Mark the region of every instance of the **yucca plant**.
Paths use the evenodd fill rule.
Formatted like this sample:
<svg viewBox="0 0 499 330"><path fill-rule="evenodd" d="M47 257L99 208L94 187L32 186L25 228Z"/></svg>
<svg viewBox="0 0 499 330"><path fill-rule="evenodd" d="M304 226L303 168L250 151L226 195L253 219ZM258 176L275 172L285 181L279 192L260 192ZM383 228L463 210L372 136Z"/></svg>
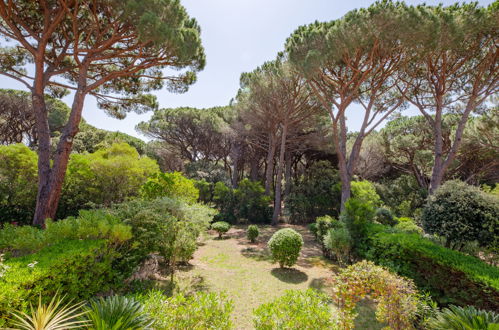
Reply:
<svg viewBox="0 0 499 330"><path fill-rule="evenodd" d="M60 297L56 293L48 305L42 303L41 295L39 298L38 306L35 308L30 304L30 313L28 314L21 311L17 311L12 314L14 318L12 322L15 329L26 330L61 330L83 328L88 324L88 321L80 319L88 312L82 310L83 302L75 304L71 304L71 300L65 304L63 304L65 296Z"/></svg>
<svg viewBox="0 0 499 330"><path fill-rule="evenodd" d="M86 317L90 321L89 328L96 330L118 330L125 329L130 330L147 329L151 329L153 321L143 310L142 305L133 299L121 296L112 296L107 298L101 298L93 300L85 309L87 312Z"/></svg>
<svg viewBox="0 0 499 330"><path fill-rule="evenodd" d="M428 324L431 329L438 330L499 330L499 314L491 311L481 310L471 306L463 307L453 306L449 306L449 308L445 308L433 318L429 320Z"/></svg>

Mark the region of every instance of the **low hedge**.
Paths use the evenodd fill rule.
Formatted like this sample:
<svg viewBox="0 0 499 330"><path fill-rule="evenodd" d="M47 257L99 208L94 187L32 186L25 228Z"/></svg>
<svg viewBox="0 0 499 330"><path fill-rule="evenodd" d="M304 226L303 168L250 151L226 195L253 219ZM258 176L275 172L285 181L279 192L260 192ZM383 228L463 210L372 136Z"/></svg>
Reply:
<svg viewBox="0 0 499 330"><path fill-rule="evenodd" d="M113 269L113 263L120 254L104 240L67 240L44 248L37 253L21 257L8 259L4 262L8 267L5 273L0 279L0 327L4 326L13 310L20 310L27 311L30 303L36 305L40 296L44 302L50 300L57 292L75 301L85 300L100 292L105 292L122 282L123 278L119 271Z"/></svg>
<svg viewBox="0 0 499 330"><path fill-rule="evenodd" d="M422 289L430 292L435 300L444 305L452 304L461 305L473 305L479 308L491 310L499 310L499 269L489 265L472 256L465 255L459 252L445 248L417 234L394 232L382 226L372 226L363 256L381 265L388 267L402 275L414 279L415 283Z"/></svg>

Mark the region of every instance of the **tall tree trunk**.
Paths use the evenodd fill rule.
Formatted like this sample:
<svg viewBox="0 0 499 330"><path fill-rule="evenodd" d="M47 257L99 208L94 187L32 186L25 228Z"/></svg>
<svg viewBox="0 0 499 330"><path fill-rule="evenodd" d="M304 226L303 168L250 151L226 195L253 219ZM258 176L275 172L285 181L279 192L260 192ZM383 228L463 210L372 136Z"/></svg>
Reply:
<svg viewBox="0 0 499 330"><path fill-rule="evenodd" d="M241 144L237 142L235 142L232 147L233 168L232 171L232 187L237 189L239 174L238 170L240 166L241 152Z"/></svg>
<svg viewBox="0 0 499 330"><path fill-rule="evenodd" d="M291 190L291 185L292 179L291 181L292 174L291 176L292 168L292 163L293 155L290 149L286 154L288 156L284 157L286 158L285 180L285 186L284 195L286 198L289 194Z"/></svg>
<svg viewBox="0 0 499 330"><path fill-rule="evenodd" d="M282 127L281 137L281 141L279 159L277 166L277 174L275 191L274 204L274 210L272 220L272 225L274 226L278 224L279 217L281 213L281 195L282 187L283 169L285 160L284 158L285 156L287 132L287 124L285 123Z"/></svg>
<svg viewBox="0 0 499 330"><path fill-rule="evenodd" d="M258 163L258 159L254 157L253 156L250 160L250 177L252 181L257 181L259 178L259 172Z"/></svg>
<svg viewBox="0 0 499 330"><path fill-rule="evenodd" d="M269 146L267 156L267 164L266 168L265 185L265 193L266 195L270 195L271 188L273 184L274 161L274 160L276 145L275 135L270 135L269 140Z"/></svg>
<svg viewBox="0 0 499 330"><path fill-rule="evenodd" d="M441 95L437 95L437 103L433 130L434 134L434 162L431 179L430 181L429 194L433 194L441 183L443 176L443 147L442 118Z"/></svg>

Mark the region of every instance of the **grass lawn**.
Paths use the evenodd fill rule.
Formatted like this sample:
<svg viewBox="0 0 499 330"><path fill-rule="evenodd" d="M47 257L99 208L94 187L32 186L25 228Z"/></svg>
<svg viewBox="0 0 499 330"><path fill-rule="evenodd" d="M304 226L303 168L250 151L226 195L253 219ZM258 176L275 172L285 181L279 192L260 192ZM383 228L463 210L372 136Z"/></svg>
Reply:
<svg viewBox="0 0 499 330"><path fill-rule="evenodd" d="M315 288L328 292L328 280L338 266L323 258L320 248L309 231L305 227L297 226L290 226L303 235L304 241L304 246L297 264L291 269L280 269L277 264L272 264L266 243L273 233L278 229L270 226L260 226L260 235L256 243L252 244L246 238L246 226L238 226L232 228L223 239L218 239L215 233L206 235L200 243L199 247L189 265L181 268L177 274L181 288L188 290L206 290L225 293L234 303L233 321L237 329L252 329L252 311L261 304L270 301L283 294L285 290ZM367 302L359 306L359 315L356 326L360 329L374 329L381 328L375 321L373 307Z"/></svg>

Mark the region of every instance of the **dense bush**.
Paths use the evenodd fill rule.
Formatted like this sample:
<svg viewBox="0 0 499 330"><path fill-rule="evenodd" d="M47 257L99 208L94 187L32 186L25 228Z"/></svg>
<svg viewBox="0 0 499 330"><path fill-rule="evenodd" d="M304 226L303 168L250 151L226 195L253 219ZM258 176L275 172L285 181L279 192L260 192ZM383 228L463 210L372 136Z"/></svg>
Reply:
<svg viewBox="0 0 499 330"><path fill-rule="evenodd" d="M376 209L375 214L374 220L379 223L385 225L394 226L398 223L396 219L393 216L390 210L389 210L385 208L381 207Z"/></svg>
<svg viewBox="0 0 499 330"><path fill-rule="evenodd" d="M351 181L351 197L357 199L363 203L368 204L376 208L381 206L381 198L377 193L374 185L370 181L365 180L361 181Z"/></svg>
<svg viewBox="0 0 499 330"><path fill-rule="evenodd" d="M286 205L290 213L290 221L297 223L304 223L309 222L318 217L326 215L339 216L341 195L340 194L339 176L337 171L328 161L321 161L312 165L298 181L293 184L291 192L286 199Z"/></svg>
<svg viewBox="0 0 499 330"><path fill-rule="evenodd" d="M269 205L270 201L270 197L265 195L263 187L260 182L244 179L239 183L238 188L233 189L220 182L215 183L213 200L220 212L216 217L216 220L225 221L233 224L239 220L244 219L253 223L265 223L269 222L273 211Z"/></svg>
<svg viewBox="0 0 499 330"><path fill-rule="evenodd" d="M346 226L343 222L340 222L337 228L331 228L324 237L324 247L328 252L333 254L336 258L340 264L348 263L350 259L350 254L352 250L353 246L353 241L351 236Z"/></svg>
<svg viewBox="0 0 499 330"><path fill-rule="evenodd" d="M194 329L198 330L205 329L220 329L224 330L232 328L232 323L230 317L233 307L233 303L222 294L199 292L191 296L185 296L181 294L176 295L170 298L165 297L160 291L149 291L148 293L138 296L138 300L142 302L145 312L155 321L154 325L154 329L161 330L172 330Z"/></svg>
<svg viewBox="0 0 499 330"><path fill-rule="evenodd" d="M37 154L22 144L16 144L7 146L0 146L0 223L16 222L20 224L30 224L32 220L35 205L35 201L37 189Z"/></svg>
<svg viewBox="0 0 499 330"><path fill-rule="evenodd" d="M349 198L345 204L345 209L341 216L341 220L345 223L350 234L353 240L354 248L360 248L367 235L367 227L372 221L374 217L375 213L375 209L372 203L363 201L355 198Z"/></svg>
<svg viewBox="0 0 499 330"><path fill-rule="evenodd" d="M249 240L253 243L254 243L259 235L259 230L257 225L249 225L247 231L247 236L248 240Z"/></svg>
<svg viewBox="0 0 499 330"><path fill-rule="evenodd" d="M147 199L154 199L162 197L178 198L184 200L189 203L195 203L199 197L199 191L196 187L194 181L185 177L179 172L174 172L172 173L157 173L148 178L147 180L141 188L141 195Z"/></svg>
<svg viewBox="0 0 499 330"><path fill-rule="evenodd" d="M70 217L66 219L55 222L47 221L45 231L31 226L14 226L7 224L0 231L0 251L10 252L16 255L21 255L38 251L47 246L66 240L91 239L107 239L112 245L118 245L132 238L131 227L126 225L118 218L102 210L81 210L78 217Z"/></svg>
<svg viewBox="0 0 499 330"><path fill-rule="evenodd" d="M444 329L478 329L491 330L499 328L499 314L495 312L476 309L472 306L461 307L455 306L450 306L449 308L445 308L433 318L429 320L429 328L437 330Z"/></svg>
<svg viewBox="0 0 499 330"><path fill-rule="evenodd" d="M446 246L456 249L460 249L466 242L477 241L480 246L499 246L499 198L483 192L479 189L459 181L448 181L441 186L429 199L423 210L422 219L421 217L423 227L426 232L432 234L436 234L446 238Z"/></svg>
<svg viewBox="0 0 499 330"><path fill-rule="evenodd" d="M289 290L282 296L269 303L263 304L254 310L254 325L256 330L287 329L331 329L334 325L332 318L331 310L328 304L330 299L325 295L315 290L310 289L305 291Z"/></svg>
<svg viewBox="0 0 499 330"><path fill-rule="evenodd" d="M465 255L459 252L445 248L417 234L400 233L394 232L380 225L372 225L369 230L369 240L365 251L360 253L365 257L391 269L404 276L414 279L415 283L421 288L429 291L434 299L441 304L473 305L481 308L493 310L499 309L499 268L489 265L474 257Z"/></svg>
<svg viewBox="0 0 499 330"><path fill-rule="evenodd" d="M217 221L211 225L211 229L217 232L219 236L219 238L222 238L222 235L227 232L228 232L230 228L230 224L226 222L222 221Z"/></svg>
<svg viewBox="0 0 499 330"><path fill-rule="evenodd" d="M6 259L5 264L9 267L0 282L0 326L5 322L10 313L14 310L26 311L30 303L36 304L41 295L42 302L47 302L58 292L75 301L87 299L99 292L104 292L122 284L125 275L121 273L113 267L113 262L120 257L119 253L104 240L65 240L53 245L45 247L37 253L22 257Z"/></svg>
<svg viewBox="0 0 499 330"><path fill-rule="evenodd" d="M145 183L148 177L158 172L159 168L156 161L141 155L132 147L125 143L116 143L107 148L98 150L90 154L72 154L69 162L57 215L58 218L77 214L80 209L94 207L98 205L108 206L114 203L119 203L131 197L138 196L140 191L140 187Z"/></svg>
<svg viewBox="0 0 499 330"><path fill-rule="evenodd" d="M335 294L333 294L333 299L339 308L339 313L338 324L341 329L354 329L354 321L357 314L355 310L356 304L368 295L377 302L376 318L379 322L387 323L390 329L411 329L416 317L418 309L418 294L413 282L404 278L398 276L381 267L375 265L371 262L366 261L362 261L342 270L333 278Z"/></svg>
<svg viewBox="0 0 499 330"><path fill-rule="evenodd" d="M397 218L396 220L398 223L393 227L396 229L400 231L411 233L416 233L423 234L423 229L417 225L414 221L414 219L406 217L400 217L402 218Z"/></svg>
<svg viewBox="0 0 499 330"><path fill-rule="evenodd" d="M318 241L323 245L325 234L326 236L329 231L329 230L333 228L338 222L337 220L328 215L326 215L317 218L315 223L316 225L316 237Z"/></svg>
<svg viewBox="0 0 499 330"><path fill-rule="evenodd" d="M196 241L202 231L207 229L215 213L213 209L199 204L188 204L183 201L165 197L160 199L150 200L134 200L114 206L110 212L131 226L133 235L131 255L140 260L146 257L149 253L158 252L170 263L174 261L189 261L197 247Z"/></svg>
<svg viewBox="0 0 499 330"><path fill-rule="evenodd" d="M277 231L273 235L269 241L268 246L271 252L274 262L278 262L281 268L285 266L291 267L295 264L298 258L303 242L302 236L297 232L290 228L285 228Z"/></svg>
<svg viewBox="0 0 499 330"><path fill-rule="evenodd" d="M214 183L208 182L204 179L200 180L194 180L194 184L197 189L198 189L199 193L199 201L205 203L212 203L213 201L214 187Z"/></svg>
<svg viewBox="0 0 499 330"><path fill-rule="evenodd" d="M93 330L107 330L130 329L150 329L153 322L153 320L145 313L141 304L133 299L133 298L121 296L109 296L111 297L94 299L90 301L89 305L84 308L85 313L84 318L89 320L89 328Z"/></svg>

